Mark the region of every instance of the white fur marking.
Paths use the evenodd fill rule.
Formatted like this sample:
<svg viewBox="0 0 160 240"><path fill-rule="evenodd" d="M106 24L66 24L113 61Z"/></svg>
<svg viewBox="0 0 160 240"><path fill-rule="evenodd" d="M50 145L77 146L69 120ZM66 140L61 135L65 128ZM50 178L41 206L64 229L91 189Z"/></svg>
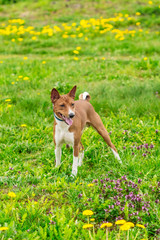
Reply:
<svg viewBox="0 0 160 240"><path fill-rule="evenodd" d="M72 114L70 113L75 114L70 108L68 114Z"/></svg>
<svg viewBox="0 0 160 240"><path fill-rule="evenodd" d="M60 146L64 143L67 143L73 146L74 140L74 134L68 130L70 126L65 123L66 122L61 122L56 119L55 119L57 123L57 125L55 127L55 137L56 147L59 146Z"/></svg>
<svg viewBox="0 0 160 240"><path fill-rule="evenodd" d="M78 157L73 157L73 161L72 170L72 174L70 175L75 176L77 175L78 165Z"/></svg>
<svg viewBox="0 0 160 240"><path fill-rule="evenodd" d="M74 140L74 134L70 132L68 131L70 130L68 130L70 126L69 126L64 122L59 121L56 119L55 119L57 123L55 127L55 140L56 146L55 150L56 162L56 167L60 165L61 161L61 145L62 147L63 143L67 143L73 146Z"/></svg>
<svg viewBox="0 0 160 240"><path fill-rule="evenodd" d="M116 152L111 148L112 151L116 159L119 160L120 163L122 163L122 162L118 153Z"/></svg>
<svg viewBox="0 0 160 240"><path fill-rule="evenodd" d="M88 92L84 92L83 95L83 100L86 100L87 98L88 95L89 97L89 93Z"/></svg>
<svg viewBox="0 0 160 240"><path fill-rule="evenodd" d="M56 161L56 167L58 167L60 165L61 161L61 147L56 147L55 151Z"/></svg>
<svg viewBox="0 0 160 240"><path fill-rule="evenodd" d="M84 155L84 151L83 151L79 153L78 160L78 166L81 166L83 162Z"/></svg>

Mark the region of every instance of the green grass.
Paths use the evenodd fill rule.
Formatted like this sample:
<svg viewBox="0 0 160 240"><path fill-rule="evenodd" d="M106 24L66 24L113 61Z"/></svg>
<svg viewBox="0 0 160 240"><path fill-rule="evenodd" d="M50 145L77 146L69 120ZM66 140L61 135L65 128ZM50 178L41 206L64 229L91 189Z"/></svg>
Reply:
<svg viewBox="0 0 160 240"><path fill-rule="evenodd" d="M135 227L129 231L129 239L159 239L160 219L160 210L158 201L160 188L160 136L160 116L159 112L160 104L160 45L159 38L160 10L158 0L149 5L147 1L90 1L27 1L1 1L0 50L0 175L0 227L9 227L6 231L0 231L0 239L6 240L10 239L55 239L59 240L78 239L106 239L105 231L99 227L104 220L114 223L109 234L109 239L118 240L119 227L115 225L117 217L122 218L135 224L139 223L145 225L145 229ZM82 137L85 153L83 165L78 170L78 174L75 179L71 179L72 157L72 149L67 149L63 146L62 162L59 168L55 168L55 160L53 138L53 112L50 97L50 92L53 87L57 88L61 94L67 93L75 85L77 85L76 100L81 92L86 91L90 93L93 106L100 115L121 158L123 163L119 164L100 136L91 127L85 130ZM99 33L104 29L103 25L96 29L94 25L86 30L80 22L82 18L86 20L116 17L120 11L123 15L124 21L109 21L113 28L105 33ZM3 34L3 30L9 25L8 20L14 18L20 18L25 20L25 24L11 23L12 26L34 27L36 33L20 32ZM86 208L93 211L95 233L82 228L88 220L82 213ZM45 25L58 26L63 30L50 35L41 33ZM116 34L112 30L119 29L121 33L127 29L136 33L123 33L124 39L115 38ZM63 22L69 26L76 22L76 28L82 26L79 32L74 27L70 30L63 29ZM142 200L137 201L127 197L131 193ZM128 232L122 231L120 239L127 239ZM83 36L72 38L71 35L83 32ZM78 55L73 53L77 46L81 47ZM17 196L13 198L8 196L8 192L14 192ZM63 38L63 34L68 34L69 38ZM129 14L130 20L124 14ZM119 190L115 189L116 182ZM135 15L138 11L142 15ZM24 38L20 42L17 38ZM35 41L31 38L36 35ZM138 27L137 22L141 23Z"/></svg>

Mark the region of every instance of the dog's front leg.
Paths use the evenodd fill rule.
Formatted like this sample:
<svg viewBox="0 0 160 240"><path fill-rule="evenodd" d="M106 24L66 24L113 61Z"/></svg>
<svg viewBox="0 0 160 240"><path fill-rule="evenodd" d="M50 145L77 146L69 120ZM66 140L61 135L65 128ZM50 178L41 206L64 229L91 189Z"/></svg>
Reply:
<svg viewBox="0 0 160 240"><path fill-rule="evenodd" d="M78 167L78 161L79 149L79 145L78 144L74 144L73 160L72 170L72 174L70 175L75 176L77 175Z"/></svg>
<svg viewBox="0 0 160 240"><path fill-rule="evenodd" d="M56 162L56 167L60 165L61 161L61 154L62 150L61 152L61 146L56 146L55 150Z"/></svg>

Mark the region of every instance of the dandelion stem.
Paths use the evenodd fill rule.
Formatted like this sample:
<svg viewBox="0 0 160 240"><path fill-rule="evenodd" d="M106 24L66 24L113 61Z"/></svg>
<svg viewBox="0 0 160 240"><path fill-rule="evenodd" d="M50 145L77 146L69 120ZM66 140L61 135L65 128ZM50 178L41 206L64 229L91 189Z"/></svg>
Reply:
<svg viewBox="0 0 160 240"><path fill-rule="evenodd" d="M93 240L90 229L89 231L89 236L91 240Z"/></svg>
<svg viewBox="0 0 160 240"><path fill-rule="evenodd" d="M129 240L129 229L127 232L127 240Z"/></svg>
<svg viewBox="0 0 160 240"><path fill-rule="evenodd" d="M139 231L138 231L134 239L135 240L136 240L139 233Z"/></svg>
<svg viewBox="0 0 160 240"><path fill-rule="evenodd" d="M120 240L120 227L119 229L118 238L115 240Z"/></svg>
<svg viewBox="0 0 160 240"><path fill-rule="evenodd" d="M108 228L106 228L106 240L108 240Z"/></svg>

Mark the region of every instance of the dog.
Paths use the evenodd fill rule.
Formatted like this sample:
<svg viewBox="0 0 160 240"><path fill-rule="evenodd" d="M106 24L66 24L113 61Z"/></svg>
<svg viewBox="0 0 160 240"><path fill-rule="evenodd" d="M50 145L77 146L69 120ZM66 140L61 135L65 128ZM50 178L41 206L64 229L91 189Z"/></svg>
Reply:
<svg viewBox="0 0 160 240"><path fill-rule="evenodd" d="M76 86L74 86L68 94L61 96L57 90L54 87L51 92L51 100L53 104L54 120L54 131L53 129L54 137L55 150L56 162L56 167L60 165L61 161L61 148L64 143L68 144L73 146L73 159L72 172L71 176L77 176L78 166L82 166L82 162L84 155L84 149L81 140L82 133L85 126L91 126L103 137L104 141L108 144L112 151L115 157L121 162L119 155L115 147L111 141L109 135L102 122L99 115L95 111L93 107L90 102L90 97L89 93L85 92L79 95L79 100L75 101Z"/></svg>

